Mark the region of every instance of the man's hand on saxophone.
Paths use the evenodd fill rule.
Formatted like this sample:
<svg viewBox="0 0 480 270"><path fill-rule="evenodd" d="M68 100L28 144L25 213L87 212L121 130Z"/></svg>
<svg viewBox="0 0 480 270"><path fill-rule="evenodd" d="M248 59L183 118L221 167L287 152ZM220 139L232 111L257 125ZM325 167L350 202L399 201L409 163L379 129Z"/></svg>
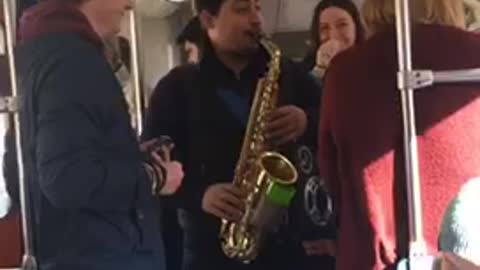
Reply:
<svg viewBox="0 0 480 270"><path fill-rule="evenodd" d="M221 183L210 186L205 193L202 202L202 209L206 212L215 216L221 219L224 219L232 221L239 221L243 215L244 209L244 204L243 200L245 196L245 193L232 183Z"/></svg>
<svg viewBox="0 0 480 270"><path fill-rule="evenodd" d="M270 117L269 121L267 125L267 132L266 137L272 144L276 146L285 144L291 142L295 140L303 135L306 129L307 125L307 117L305 112L300 108L296 106L292 105L285 105L287 106L282 106L273 111Z"/></svg>
<svg viewBox="0 0 480 270"><path fill-rule="evenodd" d="M235 222L240 220L243 215L244 209L244 200L245 194L236 186L232 183L223 183L210 186L205 193L202 202L202 210L219 218ZM298 107L291 105L276 108L271 115L267 127L267 139L274 145L282 145L293 141L302 136L305 131L307 124L307 117L304 111Z"/></svg>

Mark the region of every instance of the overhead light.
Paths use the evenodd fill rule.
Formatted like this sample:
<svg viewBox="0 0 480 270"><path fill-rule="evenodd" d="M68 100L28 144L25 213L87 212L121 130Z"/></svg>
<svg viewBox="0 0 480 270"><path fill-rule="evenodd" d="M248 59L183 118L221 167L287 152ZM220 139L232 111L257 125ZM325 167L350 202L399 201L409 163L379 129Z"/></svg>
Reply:
<svg viewBox="0 0 480 270"><path fill-rule="evenodd" d="M190 0L166 0L166 1L174 3L181 3L189 1Z"/></svg>

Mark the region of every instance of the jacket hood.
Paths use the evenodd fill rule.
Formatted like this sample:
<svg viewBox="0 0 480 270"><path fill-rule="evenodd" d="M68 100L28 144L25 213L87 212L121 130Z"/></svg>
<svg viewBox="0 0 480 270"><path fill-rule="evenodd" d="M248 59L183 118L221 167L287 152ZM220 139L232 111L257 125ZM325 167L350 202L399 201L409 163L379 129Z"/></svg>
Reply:
<svg viewBox="0 0 480 270"><path fill-rule="evenodd" d="M89 42L100 49L103 49L103 43L99 35L94 30L87 18L75 5L56 0L46 0L26 10L20 20L19 31L18 31L20 43L25 43L44 35L52 33L63 33L67 32L72 33L76 33Z"/></svg>

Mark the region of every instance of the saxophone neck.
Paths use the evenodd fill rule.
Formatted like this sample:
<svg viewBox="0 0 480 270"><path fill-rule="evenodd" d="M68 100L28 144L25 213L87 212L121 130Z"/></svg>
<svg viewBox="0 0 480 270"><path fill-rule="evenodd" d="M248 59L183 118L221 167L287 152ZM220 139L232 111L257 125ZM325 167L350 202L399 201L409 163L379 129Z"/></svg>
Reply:
<svg viewBox="0 0 480 270"><path fill-rule="evenodd" d="M279 60L281 57L281 51L278 45L271 40L268 36L264 34L260 34L259 37L259 42L262 47L266 50L272 60Z"/></svg>

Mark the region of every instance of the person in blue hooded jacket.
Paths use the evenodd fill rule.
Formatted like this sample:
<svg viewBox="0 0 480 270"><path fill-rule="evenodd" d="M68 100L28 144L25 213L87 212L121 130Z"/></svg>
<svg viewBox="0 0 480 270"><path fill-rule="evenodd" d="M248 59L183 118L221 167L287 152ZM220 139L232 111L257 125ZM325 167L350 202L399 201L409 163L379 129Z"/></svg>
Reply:
<svg viewBox="0 0 480 270"><path fill-rule="evenodd" d="M177 190L184 175L180 163L170 161L167 148L164 155L154 154L152 140L140 146L131 125L126 102L121 87L106 57L104 41L119 32L121 20L133 7L133 0L45 0L25 12L19 24L19 45L17 49L18 77L23 97L21 119L23 149L26 179L31 188L34 217L35 246L41 270L114 270L165 270L162 238L158 226L158 195L172 194Z"/></svg>

